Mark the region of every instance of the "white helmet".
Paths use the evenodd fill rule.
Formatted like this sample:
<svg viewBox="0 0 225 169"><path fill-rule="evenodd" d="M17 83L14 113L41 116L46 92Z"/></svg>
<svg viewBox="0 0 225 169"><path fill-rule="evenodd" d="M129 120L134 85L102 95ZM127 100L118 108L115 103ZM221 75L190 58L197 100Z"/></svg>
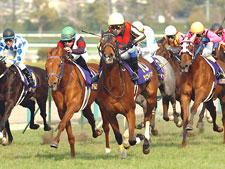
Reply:
<svg viewBox="0 0 225 169"><path fill-rule="evenodd" d="M175 35L176 33L177 32L175 27L171 25L170 25L166 27L165 30L165 34L168 35Z"/></svg>
<svg viewBox="0 0 225 169"><path fill-rule="evenodd" d="M144 28L144 26L140 21L136 21L132 23L133 26L137 28L140 32L143 32Z"/></svg>
<svg viewBox="0 0 225 169"><path fill-rule="evenodd" d="M122 14L117 12L112 13L109 17L108 22L109 27L111 25L122 25L124 22L124 18Z"/></svg>

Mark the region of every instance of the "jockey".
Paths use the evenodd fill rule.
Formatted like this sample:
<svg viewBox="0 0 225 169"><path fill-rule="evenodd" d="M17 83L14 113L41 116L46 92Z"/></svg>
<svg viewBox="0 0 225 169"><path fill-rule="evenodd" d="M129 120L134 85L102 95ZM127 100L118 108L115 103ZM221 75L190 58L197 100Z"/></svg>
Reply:
<svg viewBox="0 0 225 169"><path fill-rule="evenodd" d="M151 27L144 25L140 22L138 21L136 21L132 23L132 26L137 28L139 31L144 33L146 37L146 39L138 44L137 47L139 55L141 55L142 56L152 64L154 68L157 68L153 59L152 56L154 56L156 52L159 47L156 40L154 32Z"/></svg>
<svg viewBox="0 0 225 169"><path fill-rule="evenodd" d="M221 38L224 43L223 44L224 46L225 40L225 29L223 29L223 27L219 24L213 24L210 28L211 31L215 33Z"/></svg>
<svg viewBox="0 0 225 169"><path fill-rule="evenodd" d="M177 31L175 27L171 25L170 25L165 28L165 34L161 40L165 40L167 45L170 46L166 49L172 52L173 54L177 56L179 53L179 46L181 42L184 38L184 34L180 33L182 32Z"/></svg>
<svg viewBox="0 0 225 169"><path fill-rule="evenodd" d="M29 85L28 83L28 87L30 87L34 86L34 82L32 77L29 72L26 66L24 65L23 60L25 56L25 54L28 48L28 44L27 40L22 37L23 36L16 35L12 29L6 28L3 33L3 37L0 43L0 58L4 56L3 55L5 49L8 50L7 53L7 57L5 61L6 63L6 67L8 68L13 65L17 65L22 71L27 78Z"/></svg>
<svg viewBox="0 0 225 169"><path fill-rule="evenodd" d="M120 53L123 52L124 52L121 56L122 59L130 60L131 62L131 67L133 71L133 74L131 78L132 81L137 81L139 77L138 76L138 57L136 45L142 41L145 40L145 34L142 32L141 32L136 28L130 25L132 24L124 21L124 18L122 14L115 12L110 15L108 20L109 30L111 32L116 32L116 36L117 40L120 44L118 45L123 45L126 47L119 47L120 49ZM98 75L96 75L92 81L93 82L97 81L99 77L99 72Z"/></svg>
<svg viewBox="0 0 225 169"><path fill-rule="evenodd" d="M88 67L86 62L83 57L88 57L87 51L86 48L86 44L83 38L83 37L80 36L76 34L73 28L69 26L67 26L63 28L61 32L61 39L57 44L58 47L61 47L65 49L68 55L71 60L76 62L76 63L82 67L87 71L89 72L91 77L92 77L92 75Z"/></svg>
<svg viewBox="0 0 225 169"><path fill-rule="evenodd" d="M220 79L224 77L223 73L220 67L217 63L214 57L212 57L213 45L213 43L221 43L222 39L214 33L213 32L209 30L204 28L203 24L200 22L196 22L192 23L191 27L186 36L186 37L190 37L195 36L194 43L194 44L203 45L204 47L203 51L202 52L202 56L207 58L208 59L212 60L219 68L219 70L216 76L217 79Z"/></svg>

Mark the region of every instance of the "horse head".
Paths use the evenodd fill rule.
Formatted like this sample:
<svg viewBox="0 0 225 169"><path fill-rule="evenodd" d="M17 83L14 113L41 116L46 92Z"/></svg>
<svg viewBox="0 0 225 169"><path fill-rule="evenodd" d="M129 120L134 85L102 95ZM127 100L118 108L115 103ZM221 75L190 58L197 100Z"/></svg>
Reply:
<svg viewBox="0 0 225 169"><path fill-rule="evenodd" d="M180 54L181 63L180 65L182 73L183 72L188 72L189 68L193 61L194 46L193 41L192 39L186 39L182 41L180 45L180 50L179 48L180 53L179 56Z"/></svg>
<svg viewBox="0 0 225 169"><path fill-rule="evenodd" d="M156 55L158 55L162 56L167 59L167 60L171 58L171 54L167 49L165 45L166 44L166 40L161 40L157 41L157 43L159 47L156 52Z"/></svg>
<svg viewBox="0 0 225 169"><path fill-rule="evenodd" d="M98 47L99 52L103 59L106 64L110 64L114 63L114 61L118 56L118 47L115 33L109 32L102 32L102 36L100 40L99 49Z"/></svg>
<svg viewBox="0 0 225 169"><path fill-rule="evenodd" d="M49 87L55 91L56 89L57 91L57 87L61 80L63 75L64 63L64 61L68 58L64 57L66 56L66 52L63 48L59 47L55 47L57 48L54 48L50 51L51 50L47 49L47 60L45 66L47 73L48 83Z"/></svg>

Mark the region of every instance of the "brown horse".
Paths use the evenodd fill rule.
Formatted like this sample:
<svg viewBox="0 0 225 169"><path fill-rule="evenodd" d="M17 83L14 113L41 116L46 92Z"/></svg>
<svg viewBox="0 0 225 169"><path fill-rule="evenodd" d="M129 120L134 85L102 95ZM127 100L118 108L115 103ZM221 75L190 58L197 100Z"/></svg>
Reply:
<svg viewBox="0 0 225 169"><path fill-rule="evenodd" d="M194 47L192 43L192 39L187 39L189 40L184 41L181 47L181 68L182 72L181 87L181 105L184 113L183 118L184 123L183 126L183 139L182 144L184 148L187 144L186 139L187 130L191 130L192 128L193 122L192 118L188 123L189 110L189 106L191 99L195 101L191 108L191 113L196 115L197 111L198 106L199 107L200 103L204 102L211 115L213 119L213 130L218 132L222 132L223 130L222 128L217 126L216 121L216 108L212 101L219 97L222 108L223 115L222 119L224 128L225 126L225 96L224 94L225 90L225 86L218 84L214 86L214 76L213 72L211 68L205 59L198 53L195 59L192 58L194 51ZM219 65L225 70L225 65L222 61L218 61ZM225 141L225 134L224 136L224 143ZM215 87L215 90L212 89Z"/></svg>
<svg viewBox="0 0 225 169"><path fill-rule="evenodd" d="M123 146L122 141L122 136L119 129L119 125L116 117L119 113L125 116L127 120L129 128L129 141L130 145L136 145L136 137L134 133L135 127L135 107L136 107L134 95L135 88L134 84L131 80L129 73L124 67L124 64L119 61L121 61L119 47L118 43L114 34L109 32L104 32L100 41L100 46L99 50L102 57L103 64L102 74L99 79L97 93L97 101L100 107L101 112L103 120L103 128L105 133L106 145L106 151L110 150L109 141L109 124L110 124L114 132L116 140L120 148L121 158L126 158L126 152ZM137 96L140 94L144 95L147 101L147 112L145 115L145 139L143 147L143 152L146 154L150 152L150 146L149 139L150 141L149 128L153 109L156 105L156 101L158 82L158 78L156 72L150 64L144 59L138 59L153 70L153 77L146 82L138 86Z"/></svg>
<svg viewBox="0 0 225 169"><path fill-rule="evenodd" d="M70 120L75 112L81 110L83 114L88 120L91 126L92 130L93 137L95 138L103 133L99 130L95 130L95 120L90 107L94 100L96 95L96 91L92 90L91 91L87 88L85 79L82 75L81 71L79 70L78 66L74 65L68 58L65 50L59 47L56 47L51 50L47 49L47 60L45 66L47 71L48 77L48 84L52 91L52 95L57 107L59 116L61 120L58 127L58 132L51 145L51 147L57 148L60 140L60 136L63 130L66 129L68 135L68 139L70 146L71 153L71 157L75 157L74 143L75 145L75 138L72 132L72 128ZM96 73L98 67L96 64L91 64L90 66Z"/></svg>

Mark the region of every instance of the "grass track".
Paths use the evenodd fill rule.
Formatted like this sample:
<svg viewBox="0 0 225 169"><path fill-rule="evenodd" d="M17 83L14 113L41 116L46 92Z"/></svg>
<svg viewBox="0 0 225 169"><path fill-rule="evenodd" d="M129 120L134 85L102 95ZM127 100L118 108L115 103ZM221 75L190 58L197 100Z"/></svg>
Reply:
<svg viewBox="0 0 225 169"><path fill-rule="evenodd" d="M158 136L152 136L151 151L147 156L142 153L142 143L130 148L127 152L128 158L124 160L120 159L118 147L111 129L110 132L110 144L112 149L110 154L105 154L104 151L105 147L104 134L96 139L91 138L91 131L89 125L85 124L82 131L80 125L73 125L73 132L76 136L76 140L80 140L81 133L85 133L89 138L82 141L76 141L76 156L73 160L70 156L70 152L65 131L63 132L58 149L50 148L49 144L42 145L42 136L46 134L41 128L35 131L31 130L27 130L25 134L22 134L22 131L13 131L14 140L12 145L4 147L0 145L0 163L0 169L70 169L148 169L217 169L223 169L225 165L224 160L225 150L225 146L223 143L223 133L217 133L212 131L212 124L206 123L205 121L205 133L199 133L198 129L194 127L193 137L188 137L188 144L186 148L182 148L181 145L182 137L180 136L181 130L180 128L176 128L173 122L168 122L158 119L156 123L159 134ZM219 115L218 123L221 127L221 115Z"/></svg>

